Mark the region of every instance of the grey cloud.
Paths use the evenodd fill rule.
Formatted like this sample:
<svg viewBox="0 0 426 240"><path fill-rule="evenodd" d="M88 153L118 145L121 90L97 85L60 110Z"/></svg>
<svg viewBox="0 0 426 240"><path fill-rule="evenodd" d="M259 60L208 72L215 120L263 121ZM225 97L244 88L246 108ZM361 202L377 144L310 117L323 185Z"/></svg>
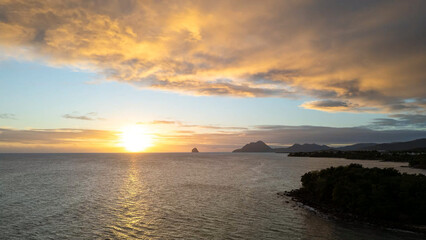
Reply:
<svg viewBox="0 0 426 240"><path fill-rule="evenodd" d="M163 125L174 125L185 128L199 128L206 129L225 130L245 130L249 128L241 127L224 126L212 125L206 125L192 124L184 123L180 121L164 120L153 120L155 121L147 122L139 122L136 124L144 124Z"/></svg>
<svg viewBox="0 0 426 240"><path fill-rule="evenodd" d="M330 100L325 100L321 101L318 101L313 104L317 107L324 108L344 107L345 108L349 107L347 106L349 105L345 102Z"/></svg>
<svg viewBox="0 0 426 240"><path fill-rule="evenodd" d="M34 144L62 144L73 143L78 142L83 140L88 141L93 141L106 142L115 139L116 132L112 131L85 129L37 129L24 130L12 129L0 128L0 142L9 143Z"/></svg>
<svg viewBox="0 0 426 240"><path fill-rule="evenodd" d="M374 120L372 124L373 127L401 127L422 128L426 128L426 115L416 114L394 114L389 116L393 118L379 118Z"/></svg>
<svg viewBox="0 0 426 240"><path fill-rule="evenodd" d="M5 113L1 113L0 115L0 119L4 119L15 120L17 119L15 115L16 114Z"/></svg>
<svg viewBox="0 0 426 240"><path fill-rule="evenodd" d="M207 82L201 82L193 81L189 80L184 82L175 82L167 80L158 80L152 84L152 88L165 89L174 89L178 91L189 92L199 95L222 95L226 96L249 97L283 97L285 96L290 97L294 95L294 93L289 91L286 89L270 89L254 87L250 87L249 85L238 85L234 84L230 81L222 79L216 79L218 80Z"/></svg>
<svg viewBox="0 0 426 240"><path fill-rule="evenodd" d="M256 83L262 83L283 84L290 83L294 80L293 79L300 75L298 71L299 70L287 69L272 69L266 72L261 72L248 76L248 80L249 79Z"/></svg>
<svg viewBox="0 0 426 240"><path fill-rule="evenodd" d="M316 110L333 112L342 111L359 111L363 110L366 111L370 109L366 108L361 108L355 104L352 104L347 102L336 100L318 100L316 101L312 101L306 102L299 106L308 109L312 109Z"/></svg>
<svg viewBox="0 0 426 240"><path fill-rule="evenodd" d="M319 110L322 108L337 107L342 107L342 110L361 111L378 111L378 107L371 107L370 104L374 106L381 106L381 109L390 112L412 111L421 109L420 104L413 102L409 103L403 100L388 96L377 90L364 90L361 86L361 82L357 79L352 80L332 80L326 84L326 90L316 90L310 91L310 95L316 96L320 98L330 98L325 100L320 100L311 102L312 108ZM348 104L348 102L355 102L354 104ZM341 99L346 99L346 101L339 100ZM360 102L360 104L356 103L356 102Z"/></svg>
<svg viewBox="0 0 426 240"><path fill-rule="evenodd" d="M208 129L225 130L245 130L249 128L241 127L233 127L225 126L207 125L196 125L186 124L182 124L179 126L186 127L190 127L201 128Z"/></svg>
<svg viewBox="0 0 426 240"><path fill-rule="evenodd" d="M173 124L177 123L175 121L163 120L155 120L149 123L154 124Z"/></svg>
<svg viewBox="0 0 426 240"><path fill-rule="evenodd" d="M104 118L97 117L98 114L94 112L86 113L88 114L81 115L75 112L71 114L66 114L61 117L69 119L84 120L88 121L99 120L104 120Z"/></svg>

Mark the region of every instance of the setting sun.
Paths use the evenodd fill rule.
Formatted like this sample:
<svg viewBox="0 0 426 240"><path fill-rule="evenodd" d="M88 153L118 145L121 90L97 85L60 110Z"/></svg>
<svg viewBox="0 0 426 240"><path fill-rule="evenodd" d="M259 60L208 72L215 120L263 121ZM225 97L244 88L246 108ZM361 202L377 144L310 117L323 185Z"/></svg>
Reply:
<svg viewBox="0 0 426 240"><path fill-rule="evenodd" d="M152 145L152 139L151 137L143 127L139 126L127 126L122 129L120 136L120 146L124 147L128 152L139 152L144 151L144 150Z"/></svg>

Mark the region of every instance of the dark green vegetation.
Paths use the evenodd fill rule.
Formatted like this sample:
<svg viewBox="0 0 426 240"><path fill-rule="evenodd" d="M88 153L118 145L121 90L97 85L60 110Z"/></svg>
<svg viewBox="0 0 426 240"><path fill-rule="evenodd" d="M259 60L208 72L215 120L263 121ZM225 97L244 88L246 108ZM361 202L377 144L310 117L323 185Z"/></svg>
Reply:
<svg viewBox="0 0 426 240"><path fill-rule="evenodd" d="M421 138L423 139L412 140L414 141L403 142L399 142L389 143L379 144L359 150L372 150L393 151L411 151L417 149L425 148L426 146L426 138Z"/></svg>
<svg viewBox="0 0 426 240"><path fill-rule="evenodd" d="M409 165L410 167L426 169L426 154L421 154L410 160L409 161Z"/></svg>
<svg viewBox="0 0 426 240"><path fill-rule="evenodd" d="M389 152L367 151L319 151L317 152L304 152L290 153L289 156L296 157L303 157L338 158L354 159L369 160L377 160L399 162L409 162L409 167L420 168L426 168L426 154L418 152Z"/></svg>
<svg viewBox="0 0 426 240"><path fill-rule="evenodd" d="M302 188L290 192L289 195L295 197L300 201L327 212L346 217L377 223L385 224L407 229L420 230L413 225L426 225L426 176L422 175L402 174L396 170L391 168L382 169L376 168L364 168L358 164L350 164L349 166L341 167L333 167L317 171L308 172L301 177Z"/></svg>
<svg viewBox="0 0 426 240"><path fill-rule="evenodd" d="M373 160L382 160L384 154L377 151L318 151L316 152L302 152L290 153L289 156L296 157L310 157L329 158L341 158L352 159Z"/></svg>

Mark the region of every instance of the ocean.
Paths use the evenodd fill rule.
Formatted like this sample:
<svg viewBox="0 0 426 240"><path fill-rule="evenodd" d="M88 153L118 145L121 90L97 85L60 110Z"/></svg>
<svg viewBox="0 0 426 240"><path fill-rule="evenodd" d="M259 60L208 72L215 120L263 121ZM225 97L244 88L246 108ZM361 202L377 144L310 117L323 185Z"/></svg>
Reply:
<svg viewBox="0 0 426 240"><path fill-rule="evenodd" d="M263 153L142 153L138 154L0 154L0 239L272 239L371 239L425 239L422 235L356 223L350 223L328 219L286 198L278 197L277 193L301 187L300 178L305 172L335 166L359 163L366 167L394 167L402 172L426 174L425 170L407 168L405 163L319 158L299 158L289 157L285 154Z"/></svg>

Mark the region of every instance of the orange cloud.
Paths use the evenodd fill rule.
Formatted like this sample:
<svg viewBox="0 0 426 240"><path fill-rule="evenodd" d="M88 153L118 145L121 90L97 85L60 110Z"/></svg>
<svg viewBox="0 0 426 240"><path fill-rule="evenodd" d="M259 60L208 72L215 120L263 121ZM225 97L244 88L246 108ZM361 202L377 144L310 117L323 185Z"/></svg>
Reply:
<svg viewBox="0 0 426 240"><path fill-rule="evenodd" d="M117 145L118 141L118 132L102 130L84 129L29 129L25 130L21 129L12 129L0 128L0 152L3 148L3 151L21 152L121 152L124 150Z"/></svg>
<svg viewBox="0 0 426 240"><path fill-rule="evenodd" d="M319 100L315 101L312 101L306 102L301 105L300 106L307 109L311 109L315 110L331 112L352 112L365 111L369 110L371 111L376 109L374 109L360 108L356 105L348 103L343 101L333 100Z"/></svg>
<svg viewBox="0 0 426 240"><path fill-rule="evenodd" d="M142 88L158 89L196 95L219 95L243 97L279 97L294 98L306 96L318 100L317 104L307 103L302 106L307 108L330 111L347 111L347 106L318 106L321 101L344 101L352 111L362 111L367 108L371 111L394 112L425 112L426 80L426 40L424 11L426 3L419 0L390 2L382 1L352 2L344 4L331 0L322 2L308 0L304 1L214 1L182 1L178 4L160 1L118 1L98 2L79 0L60 1L46 0L30 1L18 0L12 1L0 0L0 46L4 56L45 60L48 64L65 65L95 71L110 80L128 82Z"/></svg>

